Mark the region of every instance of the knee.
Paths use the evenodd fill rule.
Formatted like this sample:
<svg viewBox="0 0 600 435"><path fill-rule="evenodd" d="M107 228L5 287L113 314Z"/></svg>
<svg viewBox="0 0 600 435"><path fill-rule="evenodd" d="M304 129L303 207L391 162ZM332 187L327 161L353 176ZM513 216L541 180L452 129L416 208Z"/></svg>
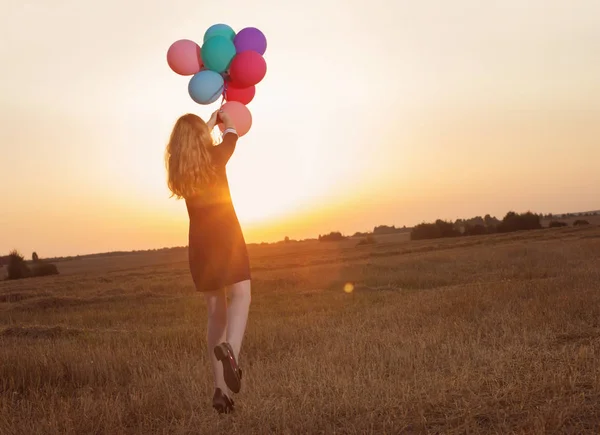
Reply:
<svg viewBox="0 0 600 435"><path fill-rule="evenodd" d="M242 300L247 301L249 304L251 300L251 287L250 282L249 280L243 281L230 286L229 291L229 295L231 299Z"/></svg>

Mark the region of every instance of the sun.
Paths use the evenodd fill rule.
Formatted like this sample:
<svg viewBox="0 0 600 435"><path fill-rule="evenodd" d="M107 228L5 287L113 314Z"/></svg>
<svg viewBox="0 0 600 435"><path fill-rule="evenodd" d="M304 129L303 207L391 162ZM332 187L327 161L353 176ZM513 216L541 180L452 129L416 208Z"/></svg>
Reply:
<svg viewBox="0 0 600 435"><path fill-rule="evenodd" d="M291 174L287 176L278 176L276 182L246 171L233 172L229 175L230 189L235 209L241 223L253 225L275 220L285 215L293 214L294 210L301 208L311 201L311 191L307 189L307 183Z"/></svg>
<svg viewBox="0 0 600 435"><path fill-rule="evenodd" d="M281 216L293 214L297 210L316 203L321 193L328 191L331 185L323 170L316 164L313 150L309 148L299 151L269 148L265 151L261 150L262 144L248 144L240 143L236 149L236 153L228 165L227 173L231 194L235 208L241 223L248 224L257 224L275 220Z"/></svg>

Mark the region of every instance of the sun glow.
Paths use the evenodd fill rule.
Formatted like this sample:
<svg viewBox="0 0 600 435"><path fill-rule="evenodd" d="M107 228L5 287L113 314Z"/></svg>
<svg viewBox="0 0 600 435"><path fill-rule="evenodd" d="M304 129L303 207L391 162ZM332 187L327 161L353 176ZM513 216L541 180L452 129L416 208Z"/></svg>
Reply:
<svg viewBox="0 0 600 435"><path fill-rule="evenodd" d="M0 163L2 208L0 250L38 251L44 256L186 245L188 222L185 203L169 197L163 155L171 129L179 116L194 112L206 120L221 102L206 106L195 103L188 93L189 76L174 75L165 58L170 43L183 37L199 41L206 27L222 21L237 29L256 25L268 37L267 72L249 106L253 121L250 132L240 139L227 169L234 205L244 230L252 242L310 238L327 231L357 232L382 224L408 225L439 218L452 219L488 213L502 214L511 209L545 212L595 208L600 177L596 162L600 160L598 111L600 64L594 55L600 35L598 1L576 6L549 7L543 0L500 2L474 9L471 1L441 2L437 9L423 2L288 2L251 2L234 0L225 8L208 8L199 2L26 2L8 1L0 18L5 43L0 48L6 67L0 86L0 142L4 147ZM40 74L39 65L53 65Z"/></svg>

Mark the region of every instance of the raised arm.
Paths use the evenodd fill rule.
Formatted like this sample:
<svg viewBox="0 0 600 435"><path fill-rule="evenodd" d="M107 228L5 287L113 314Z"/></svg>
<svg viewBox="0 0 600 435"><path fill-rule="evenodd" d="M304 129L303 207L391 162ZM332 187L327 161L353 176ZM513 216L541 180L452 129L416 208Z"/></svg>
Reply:
<svg viewBox="0 0 600 435"><path fill-rule="evenodd" d="M238 138L237 132L233 129L226 129L224 132L222 143L214 147L213 156L214 161L219 165L226 165L229 160L235 149Z"/></svg>
<svg viewBox="0 0 600 435"><path fill-rule="evenodd" d="M222 122L224 128L223 131L223 140L221 144L217 146L216 153L216 157L219 164L224 165L228 162L235 149L238 138L238 135L233 121L227 112L221 109L217 112L217 121Z"/></svg>

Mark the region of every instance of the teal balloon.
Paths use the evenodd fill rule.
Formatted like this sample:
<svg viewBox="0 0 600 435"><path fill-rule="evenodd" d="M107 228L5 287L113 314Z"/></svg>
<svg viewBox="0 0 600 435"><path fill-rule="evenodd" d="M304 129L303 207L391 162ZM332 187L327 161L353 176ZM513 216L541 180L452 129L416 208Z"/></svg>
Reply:
<svg viewBox="0 0 600 435"><path fill-rule="evenodd" d="M204 66L208 69L220 73L225 72L229 67L236 54L236 49L233 41L221 36L213 36L204 43L201 49L201 55Z"/></svg>
<svg viewBox="0 0 600 435"><path fill-rule="evenodd" d="M209 70L203 70L193 75L188 84L188 91L191 98L198 104L207 105L217 101L224 91L224 80L220 73Z"/></svg>
<svg viewBox="0 0 600 435"><path fill-rule="evenodd" d="M221 23L215 24L209 27L205 32L203 42L205 42L209 39L215 36L221 36L232 41L236 35L235 31L228 25Z"/></svg>

